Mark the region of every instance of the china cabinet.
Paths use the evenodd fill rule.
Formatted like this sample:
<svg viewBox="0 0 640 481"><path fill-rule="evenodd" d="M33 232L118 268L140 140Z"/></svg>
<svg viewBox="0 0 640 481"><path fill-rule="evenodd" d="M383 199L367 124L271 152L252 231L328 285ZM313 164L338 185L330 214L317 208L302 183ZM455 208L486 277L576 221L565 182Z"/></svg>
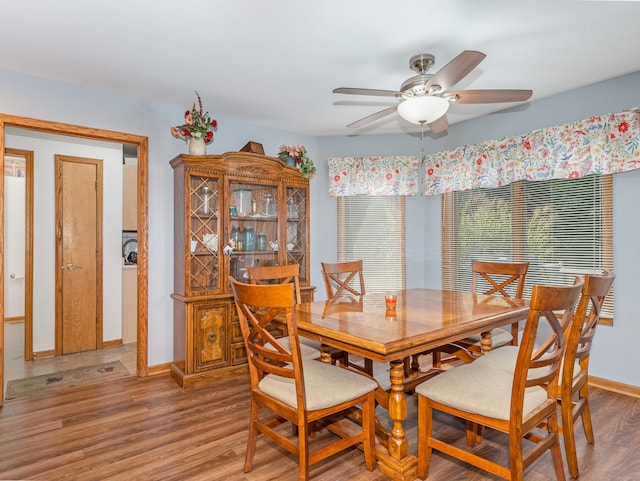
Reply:
<svg viewBox="0 0 640 481"><path fill-rule="evenodd" d="M174 170L174 326L174 361L171 366L171 374L183 388L238 374L247 370L245 349L227 276L248 283L247 266L300 264L300 281L303 301L313 301L314 288L309 285L309 183L296 168L287 166L277 158L249 152L232 152L224 154L199 156L180 155L169 162Z"/></svg>

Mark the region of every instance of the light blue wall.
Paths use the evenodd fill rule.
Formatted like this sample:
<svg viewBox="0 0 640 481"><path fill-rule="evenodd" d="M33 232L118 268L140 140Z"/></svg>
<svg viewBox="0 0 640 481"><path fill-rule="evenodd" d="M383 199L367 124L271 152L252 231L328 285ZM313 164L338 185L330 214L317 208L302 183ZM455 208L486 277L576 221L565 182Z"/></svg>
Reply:
<svg viewBox="0 0 640 481"><path fill-rule="evenodd" d="M172 291L173 225L172 171L167 161L185 150L185 145L169 135L169 127L180 122L184 110L192 101L193 92L185 91L185 106L178 108L142 102L138 99L101 92L0 70L0 112L10 114L147 136L149 140L149 361L151 366L172 361L172 306L169 296ZM214 143L208 147L209 154L238 150L249 141L262 143L267 154L275 155L280 144L303 143L318 166L318 172L311 182L311 251L312 283L317 286L317 298L326 298L319 268L320 261L336 259L336 201L328 196L328 173L326 159L333 156L365 155L418 155L420 151L420 135L351 136L345 137L313 137L261 127L216 115L216 106L203 99L206 108L220 122ZM592 374L620 382L640 386L640 375L634 367L640 365L640 355L633 342L640 334L640 323L636 322L633 300L640 258L635 252L636 240L640 235L636 211L640 194L638 172L616 175L614 205L616 273L616 326L600 328L592 359ZM446 133L424 138L426 152L442 150L504 136L525 133L533 129L581 119L592 115L613 112L640 105L640 72L585 88L449 127ZM440 197L419 197L407 198L407 286L412 287L440 287Z"/></svg>

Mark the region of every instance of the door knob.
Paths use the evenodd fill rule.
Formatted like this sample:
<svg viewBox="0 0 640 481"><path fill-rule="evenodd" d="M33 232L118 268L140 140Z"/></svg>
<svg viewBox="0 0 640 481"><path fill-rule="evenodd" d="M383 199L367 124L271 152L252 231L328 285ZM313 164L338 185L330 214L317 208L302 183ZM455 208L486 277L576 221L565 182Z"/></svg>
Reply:
<svg viewBox="0 0 640 481"><path fill-rule="evenodd" d="M61 266L61 269L65 269L69 271L71 271L75 269L81 269L82 267L83 266L79 266L71 264L67 264L66 266Z"/></svg>

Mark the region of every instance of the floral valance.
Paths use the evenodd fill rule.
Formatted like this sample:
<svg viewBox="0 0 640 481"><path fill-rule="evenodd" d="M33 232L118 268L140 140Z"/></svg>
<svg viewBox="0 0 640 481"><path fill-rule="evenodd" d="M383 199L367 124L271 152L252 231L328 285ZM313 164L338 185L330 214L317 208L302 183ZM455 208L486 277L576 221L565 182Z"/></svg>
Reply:
<svg viewBox="0 0 640 481"><path fill-rule="evenodd" d="M389 157L357 157L329 158L329 195L334 196L345 196L366 195L379 196L392 195L413 196L418 194L420 157L400 156L391 156Z"/></svg>
<svg viewBox="0 0 640 481"><path fill-rule="evenodd" d="M522 136L485 141L479 144L457 148L449 151L430 154L425 161L426 168L424 194L433 195L469 189L497 187L521 180L542 180L562 178L577 178L592 174L602 174L617 173L640 168L640 114L636 109L620 113L596 116L577 122L536 130Z"/></svg>

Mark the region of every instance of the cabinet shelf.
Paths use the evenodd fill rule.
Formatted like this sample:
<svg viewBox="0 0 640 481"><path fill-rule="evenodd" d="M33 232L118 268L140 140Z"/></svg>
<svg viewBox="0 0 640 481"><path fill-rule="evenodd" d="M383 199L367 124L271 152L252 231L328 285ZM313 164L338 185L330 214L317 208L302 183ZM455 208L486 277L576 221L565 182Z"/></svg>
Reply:
<svg viewBox="0 0 640 481"><path fill-rule="evenodd" d="M278 251L269 250L261 251L255 250L253 251L234 251L232 255L233 256L244 256L263 255L271 255L278 254Z"/></svg>
<svg viewBox="0 0 640 481"><path fill-rule="evenodd" d="M278 222L278 217L274 217L244 216L243 216L232 216L231 218L230 216L230 221L235 222L235 221L239 222L254 221L274 222Z"/></svg>

